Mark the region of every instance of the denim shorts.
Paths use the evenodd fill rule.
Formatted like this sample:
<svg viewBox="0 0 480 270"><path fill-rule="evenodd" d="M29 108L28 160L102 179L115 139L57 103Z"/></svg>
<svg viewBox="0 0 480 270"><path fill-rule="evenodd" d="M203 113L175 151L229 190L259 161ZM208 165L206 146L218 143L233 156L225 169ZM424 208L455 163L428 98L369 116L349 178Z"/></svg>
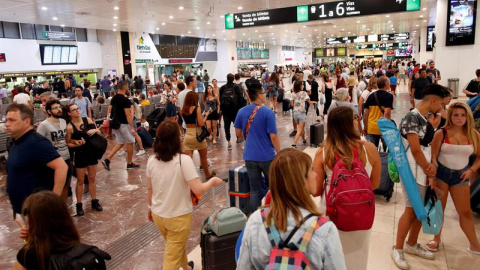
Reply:
<svg viewBox="0 0 480 270"><path fill-rule="evenodd" d="M463 181L461 177L461 176L469 167L468 165L464 168L460 170L453 170L446 167L442 164L438 162L437 175L436 174L437 179L441 181L450 186L456 186L469 185L469 180L471 179L467 179L465 182L461 183Z"/></svg>
<svg viewBox="0 0 480 270"><path fill-rule="evenodd" d="M293 118L296 122L297 123L305 123L306 121L306 116L305 112L295 111L293 113Z"/></svg>
<svg viewBox="0 0 480 270"><path fill-rule="evenodd" d="M278 97L278 91L279 90L275 91L268 92L268 96L269 98L273 98Z"/></svg>

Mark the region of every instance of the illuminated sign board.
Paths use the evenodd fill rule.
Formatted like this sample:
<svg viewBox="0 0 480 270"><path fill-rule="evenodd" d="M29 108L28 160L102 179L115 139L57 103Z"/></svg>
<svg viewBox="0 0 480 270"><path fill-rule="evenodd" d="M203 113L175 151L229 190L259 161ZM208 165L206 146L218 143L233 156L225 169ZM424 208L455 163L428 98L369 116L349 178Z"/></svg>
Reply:
<svg viewBox="0 0 480 270"><path fill-rule="evenodd" d="M476 16L477 0L449 0L448 3L447 25L446 46L465 45L475 44L475 32Z"/></svg>
<svg viewBox="0 0 480 270"><path fill-rule="evenodd" d="M235 29L249 27L261 26L322 20L362 16L390 13L413 11L420 10L421 0L352 0L350 1L339 1L299 6L265 10L231 14L224 15L225 21L225 29Z"/></svg>
<svg viewBox="0 0 480 270"><path fill-rule="evenodd" d="M405 32L407 33L401 33L385 34L379 35L357 36L344 37L334 38L326 38L326 44L329 45L339 44L358 43L363 43L369 41L367 42L380 41L395 41L406 40L410 38L409 32Z"/></svg>

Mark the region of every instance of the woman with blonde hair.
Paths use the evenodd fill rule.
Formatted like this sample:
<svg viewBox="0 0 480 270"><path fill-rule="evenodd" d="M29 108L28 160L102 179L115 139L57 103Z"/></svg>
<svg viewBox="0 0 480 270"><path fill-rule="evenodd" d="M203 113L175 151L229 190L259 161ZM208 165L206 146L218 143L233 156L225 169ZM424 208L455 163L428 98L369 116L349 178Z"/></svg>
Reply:
<svg viewBox="0 0 480 270"><path fill-rule="evenodd" d="M325 220L311 196L317 193L318 185L310 156L298 150L289 148L280 151L274 159L269 169L270 175L269 181L271 196L271 203L264 208L259 209L252 214L247 223L242 240L239 259L237 265L237 269L264 269L269 263L269 259L272 248L271 239L278 241L285 240L291 236L289 243L297 243L313 224ZM309 261L311 269L346 269L337 229L332 222L326 222L314 231L305 252ZM270 234L266 231L279 232ZM293 230L294 234L290 235Z"/></svg>
<svg viewBox="0 0 480 270"><path fill-rule="evenodd" d="M377 189L380 183L381 167L381 162L377 149L372 143L361 140L360 135L354 128L354 112L351 108L345 107L339 107L331 110L328 115L327 130L327 136L323 145L315 155L314 164L314 170L316 174L318 185L318 190L315 196L322 196L321 208L325 213L325 194L328 194L332 180L333 169L338 159L342 159L345 164L351 169L354 157L358 157L370 178L373 190ZM339 230L339 233L346 261L347 269L367 269L371 229L345 232ZM352 222L356 221L352 217Z"/></svg>
<svg viewBox="0 0 480 270"><path fill-rule="evenodd" d="M469 241L470 245L467 249L469 253L480 256L480 244L477 238L473 220L470 202L470 179L480 167L480 138L479 134L476 130L472 113L468 105L461 102L455 102L448 107L447 114L447 121L445 126L436 131L432 144L432 164L437 165L437 187L441 189L444 193L440 198L444 210L445 209L449 192L451 196L459 217L460 226ZM440 234L426 244L426 248L433 252L437 251L441 243ZM474 154L476 158L475 162L471 165L469 163L469 157Z"/></svg>
<svg viewBox="0 0 480 270"><path fill-rule="evenodd" d="M362 117L363 119L363 114L364 108L363 106L367 99L369 95L378 89L377 82L377 78L375 77L371 77L369 81L366 89L361 93L358 104L358 113L361 119Z"/></svg>

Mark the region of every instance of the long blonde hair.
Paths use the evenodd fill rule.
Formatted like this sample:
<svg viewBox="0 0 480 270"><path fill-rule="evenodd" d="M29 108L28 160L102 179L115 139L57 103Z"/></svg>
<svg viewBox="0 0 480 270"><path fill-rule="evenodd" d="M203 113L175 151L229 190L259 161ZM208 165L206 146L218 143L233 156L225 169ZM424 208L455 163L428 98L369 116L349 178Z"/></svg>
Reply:
<svg viewBox="0 0 480 270"><path fill-rule="evenodd" d="M444 128L447 129L453 126L452 119L451 119L453 112L454 109L462 109L466 111L467 117L466 125L463 126L463 130L468 139L472 144L474 147L474 153L476 153L478 148L478 133L475 127L474 118L473 119L473 114L470 108L467 104L460 102L454 102L454 103L450 105L447 111L447 120L445 125Z"/></svg>
<svg viewBox="0 0 480 270"><path fill-rule="evenodd" d="M269 182L272 201L270 206L271 210L267 217L267 223L270 227L272 218L277 229L285 232L287 229L287 223L288 213L291 211L298 227L303 217L299 208L303 208L319 217L321 214L317 206L312 199L310 194L306 187L306 180L312 165L312 161L309 155L298 150L290 148L280 151L273 160L269 170Z"/></svg>

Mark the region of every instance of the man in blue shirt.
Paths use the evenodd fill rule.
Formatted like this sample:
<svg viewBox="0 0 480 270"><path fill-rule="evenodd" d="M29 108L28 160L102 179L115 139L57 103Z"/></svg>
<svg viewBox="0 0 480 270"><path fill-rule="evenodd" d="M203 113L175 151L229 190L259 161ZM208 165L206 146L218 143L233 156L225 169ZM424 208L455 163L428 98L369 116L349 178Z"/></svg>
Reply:
<svg viewBox="0 0 480 270"><path fill-rule="evenodd" d="M112 81L111 83L110 75L106 76L105 75L103 79L100 83L102 91L104 94L105 98L107 98L111 89Z"/></svg>
<svg viewBox="0 0 480 270"><path fill-rule="evenodd" d="M245 138L244 158L250 185L250 203L254 212L261 204L262 196L261 192L262 182L262 172L265 177L268 190L269 176L269 167L276 153L280 152L280 144L277 132L276 119L273 111L263 106L266 102L266 92L260 83L254 83L248 87L248 92L251 102L251 104L240 109L236 117L234 124L236 131L237 138Z"/></svg>
<svg viewBox="0 0 480 270"><path fill-rule="evenodd" d="M7 108L5 125L6 131L14 140L6 163L7 173L7 190L12 206L14 213L21 213L22 205L25 199L33 193L43 189L51 190L60 196L65 184L68 168L68 166L49 140L33 130L33 121L34 117L33 112L28 106L20 104L12 104Z"/></svg>

